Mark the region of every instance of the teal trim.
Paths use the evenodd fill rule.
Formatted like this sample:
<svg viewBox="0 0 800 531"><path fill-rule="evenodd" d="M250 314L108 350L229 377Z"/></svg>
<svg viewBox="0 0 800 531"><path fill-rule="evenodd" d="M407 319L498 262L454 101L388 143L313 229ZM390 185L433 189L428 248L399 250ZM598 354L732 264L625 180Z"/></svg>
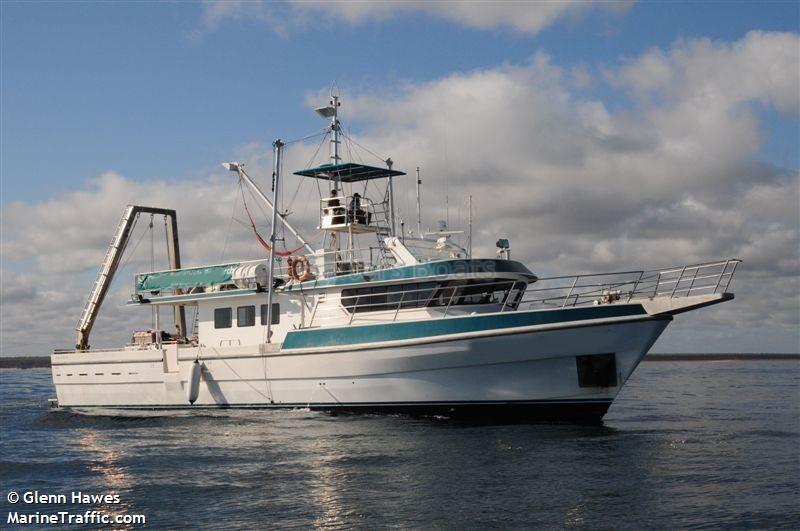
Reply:
<svg viewBox="0 0 800 531"><path fill-rule="evenodd" d="M533 281L537 278L523 263L507 260L479 259L462 259L427 262L420 264L385 269L369 272L347 275L304 282L283 287L284 291L298 291L356 284L417 279L424 279L432 277L476 273L488 273L513 274L525 276L529 281Z"/></svg>
<svg viewBox="0 0 800 531"><path fill-rule="evenodd" d="M281 350L325 347L423 338L462 333L475 332L596 319L646 315L644 308L639 304L628 305L613 305L553 310L513 312L450 318L441 318L424 321L401 322L382 324L344 326L333 328L308 329L288 332Z"/></svg>
<svg viewBox="0 0 800 531"><path fill-rule="evenodd" d="M207 287L232 283L232 273L240 263L234 263L216 266L199 267L140 274L136 276L136 288L137 292L163 291L173 289L188 289L196 287Z"/></svg>

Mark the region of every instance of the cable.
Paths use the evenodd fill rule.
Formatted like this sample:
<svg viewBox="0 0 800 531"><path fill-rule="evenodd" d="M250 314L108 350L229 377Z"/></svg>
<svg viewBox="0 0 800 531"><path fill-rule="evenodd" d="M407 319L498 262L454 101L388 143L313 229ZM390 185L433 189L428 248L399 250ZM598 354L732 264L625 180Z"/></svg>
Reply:
<svg viewBox="0 0 800 531"><path fill-rule="evenodd" d="M386 159L381 157L370 150L353 139L348 135L342 135L352 142L357 146L366 151L384 163L386 162Z"/></svg>

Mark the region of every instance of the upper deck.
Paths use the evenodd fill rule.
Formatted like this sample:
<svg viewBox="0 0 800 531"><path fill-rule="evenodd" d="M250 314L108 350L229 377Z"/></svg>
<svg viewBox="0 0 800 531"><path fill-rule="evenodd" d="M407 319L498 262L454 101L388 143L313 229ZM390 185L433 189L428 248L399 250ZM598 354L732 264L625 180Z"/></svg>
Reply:
<svg viewBox="0 0 800 531"><path fill-rule="evenodd" d="M136 274L135 290L133 304L149 303L154 304L172 304L210 298L233 297L266 290L267 277L263 273L263 261L256 261ZM323 291L361 284L379 285L398 284L422 280L474 279L500 278L530 283L538 279L523 263L509 260L487 259L455 259L428 262L348 274L317 278L303 282L293 281L284 273L275 278L279 279L277 290L285 293Z"/></svg>

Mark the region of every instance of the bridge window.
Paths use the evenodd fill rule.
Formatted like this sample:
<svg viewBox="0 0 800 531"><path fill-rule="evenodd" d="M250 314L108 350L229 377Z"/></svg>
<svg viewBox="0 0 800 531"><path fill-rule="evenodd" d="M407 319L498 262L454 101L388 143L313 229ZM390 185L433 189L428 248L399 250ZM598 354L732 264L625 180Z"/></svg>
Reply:
<svg viewBox="0 0 800 531"><path fill-rule="evenodd" d="M214 327L218 329L221 328L231 328L232 324L232 308L216 308L214 311Z"/></svg>
<svg viewBox="0 0 800 531"><path fill-rule="evenodd" d="M493 304L502 305L508 299L506 306L510 308L515 308L524 290L524 283L511 280L489 279L472 279L468 280L455 280L446 282L436 291L428 305L432 307L467 305L474 305Z"/></svg>
<svg viewBox="0 0 800 531"><path fill-rule="evenodd" d="M280 324L280 303L272 303L271 322L272 325ZM266 325L267 321L267 305L263 303L260 307L260 322L262 326Z"/></svg>
<svg viewBox="0 0 800 531"><path fill-rule="evenodd" d="M251 305L252 306L242 306L237 308L237 327L249 327L255 325L255 306Z"/></svg>
<svg viewBox="0 0 800 531"><path fill-rule="evenodd" d="M369 287L343 290L341 301L346 310L350 312L360 313L392 310L424 307L438 284L433 282L425 283L403 284L398 285Z"/></svg>

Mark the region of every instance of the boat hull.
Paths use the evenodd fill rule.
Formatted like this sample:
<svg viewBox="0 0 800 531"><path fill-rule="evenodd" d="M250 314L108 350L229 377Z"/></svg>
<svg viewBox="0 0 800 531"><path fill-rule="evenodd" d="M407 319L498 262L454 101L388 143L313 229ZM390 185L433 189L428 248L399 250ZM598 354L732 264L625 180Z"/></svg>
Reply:
<svg viewBox="0 0 800 531"><path fill-rule="evenodd" d="M250 407L255 408L305 408L338 411L374 411L485 418L599 421L633 371L672 318L647 315L492 330L407 341L298 350L266 350L264 346L219 348L171 346L161 350L128 350L53 355L53 374L59 405L63 407L166 408ZM613 379L605 382L581 382L579 358L613 356ZM203 364L197 400L190 406L187 396L192 363L198 358Z"/></svg>

